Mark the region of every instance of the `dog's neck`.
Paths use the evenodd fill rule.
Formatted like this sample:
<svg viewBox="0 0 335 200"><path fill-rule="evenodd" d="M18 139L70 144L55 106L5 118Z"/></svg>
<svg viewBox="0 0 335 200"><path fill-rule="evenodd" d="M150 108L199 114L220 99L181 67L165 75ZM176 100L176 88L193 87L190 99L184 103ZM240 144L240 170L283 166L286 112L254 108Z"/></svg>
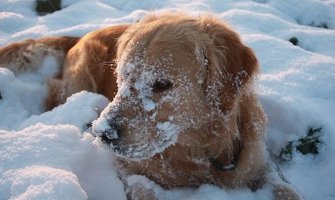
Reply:
<svg viewBox="0 0 335 200"><path fill-rule="evenodd" d="M234 170L236 167L238 163L240 156L240 154L243 148L242 143L241 145L240 140L236 140L235 142L234 140L234 147L235 147L233 152L234 152L230 158L225 160L224 159L220 159L220 157L213 160L211 162L214 168L215 168L221 171L227 171Z"/></svg>

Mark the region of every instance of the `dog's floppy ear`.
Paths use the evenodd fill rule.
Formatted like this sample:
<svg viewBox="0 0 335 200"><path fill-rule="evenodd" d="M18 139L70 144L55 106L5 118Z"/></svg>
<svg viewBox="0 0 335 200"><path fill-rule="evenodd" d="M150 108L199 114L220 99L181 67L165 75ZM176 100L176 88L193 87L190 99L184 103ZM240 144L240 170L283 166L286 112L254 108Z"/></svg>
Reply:
<svg viewBox="0 0 335 200"><path fill-rule="evenodd" d="M211 45L207 47L206 54L208 61L208 70L207 83L210 88L214 88L219 90L215 92L220 99L220 107L223 112L229 112L232 108L239 91L251 82L252 78L258 70L258 62L256 57L251 49L243 44L238 34L234 32L226 25L213 18L205 18L202 22L203 29L209 37L211 41Z"/></svg>

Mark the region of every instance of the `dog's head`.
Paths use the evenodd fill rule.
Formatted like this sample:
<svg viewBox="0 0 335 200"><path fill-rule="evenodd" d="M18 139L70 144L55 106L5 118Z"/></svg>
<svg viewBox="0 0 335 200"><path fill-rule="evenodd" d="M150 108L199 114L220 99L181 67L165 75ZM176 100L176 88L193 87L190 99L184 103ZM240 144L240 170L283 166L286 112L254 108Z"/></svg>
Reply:
<svg viewBox="0 0 335 200"><path fill-rule="evenodd" d="M103 112L98 120L93 124L95 132L111 142L116 152L126 157L142 159L149 158L164 151L172 146L182 145L189 149L204 147L217 144L220 152L220 140L228 144L232 137L230 133L235 125L229 125L229 119L236 116L231 114L236 104L241 89L249 85L250 79L258 69L256 59L251 49L242 44L237 34L225 25L212 17L194 18L180 14L167 14L159 16L150 16L129 28L119 39L117 58L117 77L118 91L113 101Z"/></svg>

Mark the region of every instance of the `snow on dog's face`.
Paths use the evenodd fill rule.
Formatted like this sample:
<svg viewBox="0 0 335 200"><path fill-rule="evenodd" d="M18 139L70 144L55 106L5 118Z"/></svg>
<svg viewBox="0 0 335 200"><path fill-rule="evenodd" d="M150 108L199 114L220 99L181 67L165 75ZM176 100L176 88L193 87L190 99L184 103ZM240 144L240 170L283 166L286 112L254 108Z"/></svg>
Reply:
<svg viewBox="0 0 335 200"><path fill-rule="evenodd" d="M112 140L116 152L134 158L147 158L161 152L171 145L176 143L179 134L191 127L197 127L204 119L202 110L206 109L206 103L202 86L204 82L205 73L205 69L195 57L194 52L182 51L176 51L168 47L162 46L153 43L147 47L142 42L130 44L128 53L123 54L118 64L117 72L118 76L118 92L114 100L106 111L106 118L110 127L105 136Z"/></svg>
<svg viewBox="0 0 335 200"><path fill-rule="evenodd" d="M188 141L185 145L192 149L192 145L209 142L203 146L207 146L216 139L207 133L220 135L214 132L224 131L226 118L233 106L235 99L232 93L244 82L246 71L234 68L235 75L227 69L222 69L223 60L221 47L216 47L215 40L208 32L211 25L205 21L184 17L172 17L168 15L162 18L150 17L128 29L119 40L117 59L118 65L116 70L117 76L118 91L113 101L103 112L100 118L92 125L95 132L111 142L115 152L126 157L144 159L152 157L170 147L186 141L181 138L192 138L193 142ZM219 95L229 95L226 101L222 101ZM225 142L229 143L230 139L228 135ZM235 58L227 58L226 62ZM204 142L203 138L210 138ZM223 87L227 92L222 92ZM237 43L241 44L237 38Z"/></svg>

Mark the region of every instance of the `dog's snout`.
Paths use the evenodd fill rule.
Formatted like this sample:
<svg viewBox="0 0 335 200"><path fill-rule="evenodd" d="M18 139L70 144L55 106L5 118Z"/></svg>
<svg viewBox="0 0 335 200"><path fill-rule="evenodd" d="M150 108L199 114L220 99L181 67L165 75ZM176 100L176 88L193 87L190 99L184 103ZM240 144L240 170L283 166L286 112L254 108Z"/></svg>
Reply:
<svg viewBox="0 0 335 200"><path fill-rule="evenodd" d="M104 134L101 137L104 142L108 143L108 144L117 142L117 140L119 140L122 135L122 127L124 126L123 123L124 119L123 121L122 118L118 117L114 117L114 118L108 121L109 129L105 130Z"/></svg>

